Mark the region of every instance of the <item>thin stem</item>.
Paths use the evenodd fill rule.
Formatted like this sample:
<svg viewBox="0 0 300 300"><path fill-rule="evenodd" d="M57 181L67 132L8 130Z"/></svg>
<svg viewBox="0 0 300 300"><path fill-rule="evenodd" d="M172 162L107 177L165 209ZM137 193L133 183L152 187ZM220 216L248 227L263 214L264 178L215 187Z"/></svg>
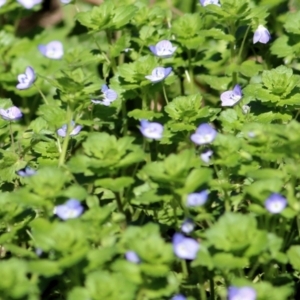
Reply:
<svg viewBox="0 0 300 300"><path fill-rule="evenodd" d="M245 44L246 38L249 32L251 26L248 26L248 27L243 38L243 39L238 55L238 62L240 62L243 49Z"/></svg>
<svg viewBox="0 0 300 300"><path fill-rule="evenodd" d="M117 204L118 210L120 213L124 214L123 206L122 203L120 195L117 191L115 194Z"/></svg>
<svg viewBox="0 0 300 300"><path fill-rule="evenodd" d="M235 59L235 41L231 41L233 42L230 42L230 47L231 59L231 63L234 63ZM233 72L232 75L232 85L235 85L237 82L237 72ZM230 24L229 29L229 31L231 35L235 36L235 29L234 24Z"/></svg>
<svg viewBox="0 0 300 300"><path fill-rule="evenodd" d="M43 99L45 103L45 104L49 105L49 104L45 96L39 87L35 84L34 85L40 94Z"/></svg>
<svg viewBox="0 0 300 300"><path fill-rule="evenodd" d="M189 274L188 273L187 263L186 260L182 259L181 261L181 265L184 278L187 278Z"/></svg>
<svg viewBox="0 0 300 300"><path fill-rule="evenodd" d="M12 126L11 122L9 122L10 132L11 142L13 151L15 154L15 148L14 139L13 135Z"/></svg>
<svg viewBox="0 0 300 300"><path fill-rule="evenodd" d="M214 290L214 280L213 276L214 275L210 276L209 280L210 288L210 300L214 300L215 299Z"/></svg>
<svg viewBox="0 0 300 300"><path fill-rule="evenodd" d="M122 119L123 123L123 135L125 136L127 135L128 127L127 120L127 116L126 103L124 99L122 102L122 117L123 121Z"/></svg>
<svg viewBox="0 0 300 300"><path fill-rule="evenodd" d="M169 104L168 98L166 92L165 85L163 85L163 92L166 103Z"/></svg>
<svg viewBox="0 0 300 300"><path fill-rule="evenodd" d="M65 137L64 140L61 153L60 152L59 162L59 166L65 165L64 164L67 152L68 144L69 142L71 129L72 113L68 105L68 109L67 114L68 115L67 120L68 120L67 125L67 132Z"/></svg>

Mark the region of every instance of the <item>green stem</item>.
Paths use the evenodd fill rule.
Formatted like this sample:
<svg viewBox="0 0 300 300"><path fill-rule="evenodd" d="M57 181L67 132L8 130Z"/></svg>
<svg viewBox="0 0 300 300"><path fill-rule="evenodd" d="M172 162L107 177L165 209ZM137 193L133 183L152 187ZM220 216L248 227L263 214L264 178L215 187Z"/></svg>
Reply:
<svg viewBox="0 0 300 300"><path fill-rule="evenodd" d="M251 27L252 26L248 26L248 27L243 38L243 39L238 55L238 62L240 62L243 49L244 49L245 42L248 34Z"/></svg>
<svg viewBox="0 0 300 300"><path fill-rule="evenodd" d="M194 86L195 88L194 83L195 85L194 80L194 76L193 72L192 61L191 51L192 50L188 49L188 58L189 72L188 70L191 86L192 84L192 93L194 93Z"/></svg>
<svg viewBox="0 0 300 300"><path fill-rule="evenodd" d="M210 300L214 300L215 299L214 290L214 280L213 276L214 275L210 276L209 280L210 288Z"/></svg>
<svg viewBox="0 0 300 300"><path fill-rule="evenodd" d="M181 265L184 278L187 278L188 276L188 271L187 264L186 260L182 259L181 261Z"/></svg>
<svg viewBox="0 0 300 300"><path fill-rule="evenodd" d="M165 85L163 85L163 92L166 103L169 104L168 98L166 92Z"/></svg>
<svg viewBox="0 0 300 300"><path fill-rule="evenodd" d="M35 84L34 85L40 94L44 101L46 105L50 105L49 104L45 96L39 87Z"/></svg>
<svg viewBox="0 0 300 300"><path fill-rule="evenodd" d="M13 151L15 154L15 148L14 139L13 135L12 126L11 122L9 122L10 132L11 142Z"/></svg>
<svg viewBox="0 0 300 300"><path fill-rule="evenodd" d="M123 123L123 135L125 136L127 135L128 127L127 120L127 116L126 103L124 99L122 102L122 117L123 121L122 119Z"/></svg>
<svg viewBox="0 0 300 300"><path fill-rule="evenodd" d="M235 40L231 42L230 43L230 47L231 59L231 63L234 63L235 61ZM237 82L237 72L233 72L232 75L232 85L234 86ZM235 36L235 28L234 24L230 24L229 29L230 34L234 36Z"/></svg>
<svg viewBox="0 0 300 300"><path fill-rule="evenodd" d="M67 123L67 132L65 137L64 140L61 153L60 152L59 162L59 166L60 166L64 165L67 152L69 140L70 138L70 134L72 127L71 129L72 113L68 105L67 118L68 122Z"/></svg>

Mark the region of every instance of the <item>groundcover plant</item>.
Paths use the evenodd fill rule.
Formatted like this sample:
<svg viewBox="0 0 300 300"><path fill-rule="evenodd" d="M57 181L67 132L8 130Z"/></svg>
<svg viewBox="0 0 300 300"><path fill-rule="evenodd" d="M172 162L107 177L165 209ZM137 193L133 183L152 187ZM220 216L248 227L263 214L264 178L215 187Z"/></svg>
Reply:
<svg viewBox="0 0 300 300"><path fill-rule="evenodd" d="M187 300L265 300L300 299L300 63L300 4L298 0L135 0L74 1L0 0L0 299L57 300ZM56 10L46 10L56 2Z"/></svg>

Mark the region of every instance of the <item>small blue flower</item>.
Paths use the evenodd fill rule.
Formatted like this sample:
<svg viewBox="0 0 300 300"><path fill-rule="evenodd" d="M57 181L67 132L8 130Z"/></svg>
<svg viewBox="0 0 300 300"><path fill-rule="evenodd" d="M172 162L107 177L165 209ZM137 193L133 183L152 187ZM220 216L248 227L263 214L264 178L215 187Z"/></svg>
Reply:
<svg viewBox="0 0 300 300"><path fill-rule="evenodd" d="M185 219L181 226L181 231L187 234L191 233L194 230L195 226L194 222L190 219L186 219L186 221Z"/></svg>
<svg viewBox="0 0 300 300"><path fill-rule="evenodd" d="M20 119L22 117L22 113L20 109L18 107L14 106L11 107L7 109L0 109L0 116L5 120L10 121L14 121Z"/></svg>
<svg viewBox="0 0 300 300"><path fill-rule="evenodd" d="M191 139L195 144L200 145L208 144L212 142L215 138L217 134L217 131L207 123L203 123L205 124L202 124L197 128L195 133L191 135Z"/></svg>
<svg viewBox="0 0 300 300"><path fill-rule="evenodd" d="M208 150L200 154L200 156L201 160L205 163L209 163L210 161L211 156L213 155L213 151L212 150Z"/></svg>
<svg viewBox="0 0 300 300"><path fill-rule="evenodd" d="M141 261L139 257L136 253L137 252L132 251L128 251L125 253L125 257L127 261L138 264Z"/></svg>
<svg viewBox="0 0 300 300"><path fill-rule="evenodd" d="M255 300L256 298L256 290L250 287L243 287L237 288L239 287L230 286L228 289L228 300Z"/></svg>
<svg viewBox="0 0 300 300"><path fill-rule="evenodd" d="M52 59L57 60L62 58L64 54L63 46L61 42L59 41L52 41L45 45L42 44L38 46L39 51L46 57Z"/></svg>
<svg viewBox="0 0 300 300"><path fill-rule="evenodd" d="M101 90L103 94L103 100L90 100L95 104L102 104L106 106L108 106L118 98L118 94L112 89L109 89L107 85L103 84L105 85L102 85Z"/></svg>
<svg viewBox="0 0 300 300"><path fill-rule="evenodd" d="M36 255L40 257L43 253L43 250L40 248L36 248L35 251Z"/></svg>
<svg viewBox="0 0 300 300"><path fill-rule="evenodd" d="M69 4L72 0L60 0L61 2L61 3L65 4Z"/></svg>
<svg viewBox="0 0 300 300"><path fill-rule="evenodd" d="M196 258L197 254L198 251L200 247L199 243L195 240L194 239L185 237L183 234L179 233L175 233L172 240L173 246L173 250L175 254L178 258L192 260Z"/></svg>
<svg viewBox="0 0 300 300"><path fill-rule="evenodd" d="M0 7L4 6L4 5L6 2L6 0L0 0Z"/></svg>
<svg viewBox="0 0 300 300"><path fill-rule="evenodd" d="M267 198L265 202L265 206L268 211L273 214L277 214L284 210L284 209L287 205L287 200L281 195L277 193L273 193Z"/></svg>
<svg viewBox="0 0 300 300"><path fill-rule="evenodd" d="M30 67L26 67L25 73L21 74L19 74L17 78L19 82L16 87L17 89L22 90L29 88L32 85L36 78L35 72L33 68L29 66Z"/></svg>
<svg viewBox="0 0 300 300"><path fill-rule="evenodd" d="M242 96L242 93L241 88L237 83L234 88L233 90L229 90L225 92L222 93L220 97L222 102L221 106L234 106L237 102L241 100Z"/></svg>
<svg viewBox="0 0 300 300"><path fill-rule="evenodd" d="M17 2L19 2L24 8L29 9L33 8L36 5L41 3L43 1L41 0L17 0Z"/></svg>
<svg viewBox="0 0 300 300"><path fill-rule="evenodd" d="M176 294L178 295L174 295L171 300L186 300L186 297L181 294Z"/></svg>
<svg viewBox="0 0 300 300"><path fill-rule="evenodd" d="M205 204L208 198L208 192L207 190L203 190L203 191L196 193L192 193L187 196L187 200L186 205L189 207L194 207L201 206Z"/></svg>
<svg viewBox="0 0 300 300"><path fill-rule="evenodd" d="M163 80L172 72L172 68L170 67L164 68L162 67L158 67L153 70L151 75L144 76L153 83L155 83L159 82Z"/></svg>
<svg viewBox="0 0 300 300"><path fill-rule="evenodd" d="M75 199L69 199L66 203L61 205L55 206L53 213L57 215L60 219L65 220L79 217L83 212L84 208L83 207L79 201Z"/></svg>
<svg viewBox="0 0 300 300"><path fill-rule="evenodd" d="M206 6L211 4L214 5L221 6L219 2L219 0L200 0L200 4L203 6Z"/></svg>
<svg viewBox="0 0 300 300"><path fill-rule="evenodd" d="M271 38L271 36L267 28L262 25L259 25L254 34L253 39L253 44L254 44L258 42L265 44L268 43Z"/></svg>
<svg viewBox="0 0 300 300"><path fill-rule="evenodd" d="M75 126L75 122L73 121L71 121L72 132L71 130L70 135L70 136L74 136L76 135L81 131L82 127L83 126L79 125ZM61 128L57 130L57 134L62 137L65 137L67 134L67 124L64 124Z"/></svg>
<svg viewBox="0 0 300 300"><path fill-rule="evenodd" d="M163 58L167 58L172 56L177 48L178 47L173 47L171 42L168 40L162 40L155 45L151 45L149 48L153 54L159 57Z"/></svg>
<svg viewBox="0 0 300 300"><path fill-rule="evenodd" d="M154 122L150 122L146 120L141 120L140 123L141 125L140 130L144 137L151 139L158 140L162 138L163 134L164 127L160 123Z"/></svg>
<svg viewBox="0 0 300 300"><path fill-rule="evenodd" d="M33 175L37 172L35 170L27 166L27 167L18 171L17 172L18 175L22 177L28 177Z"/></svg>

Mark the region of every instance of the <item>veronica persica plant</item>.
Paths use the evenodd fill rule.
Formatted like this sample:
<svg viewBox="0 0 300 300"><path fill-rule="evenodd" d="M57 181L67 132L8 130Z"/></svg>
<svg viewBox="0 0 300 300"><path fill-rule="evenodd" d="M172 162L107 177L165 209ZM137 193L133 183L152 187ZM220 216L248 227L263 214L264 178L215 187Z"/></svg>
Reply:
<svg viewBox="0 0 300 300"><path fill-rule="evenodd" d="M28 177L33 175L37 172L35 170L27 166L27 167L18 171L17 172L18 175L22 177Z"/></svg>
<svg viewBox="0 0 300 300"><path fill-rule="evenodd" d="M195 226L194 222L190 219L186 219L186 221L185 219L181 226L181 231L185 233L185 234L189 234L190 233L194 230Z"/></svg>
<svg viewBox="0 0 300 300"><path fill-rule="evenodd" d="M70 136L76 136L81 131L82 127L83 126L79 125L75 126L75 122L73 121L71 121L71 125L72 131L70 132ZM62 127L57 130L57 134L62 137L66 137L67 133L67 124L64 124Z"/></svg>
<svg viewBox="0 0 300 300"><path fill-rule="evenodd" d="M262 25L259 25L254 34L253 39L253 44L256 44L258 42L265 44L268 43L271 38L271 36L267 28Z"/></svg>
<svg viewBox="0 0 300 300"><path fill-rule="evenodd" d="M228 300L256 300L256 290L250 287L236 287L232 286L228 288Z"/></svg>
<svg viewBox="0 0 300 300"><path fill-rule="evenodd" d="M219 0L200 0L200 3L202 6L213 5L221 6L219 2Z"/></svg>
<svg viewBox="0 0 300 300"><path fill-rule="evenodd" d="M221 102L221 106L233 106L237 103L242 99L242 91L240 85L236 84L233 90L229 90L222 93L220 97L222 104Z"/></svg>
<svg viewBox="0 0 300 300"><path fill-rule="evenodd" d="M18 3L21 4L24 8L29 9L33 8L36 5L42 3L42 0L17 0Z"/></svg>
<svg viewBox="0 0 300 300"><path fill-rule="evenodd" d="M125 257L127 261L134 263L136 263L136 264L140 262L141 261L139 257L136 253L137 252L132 251L128 251L125 253Z"/></svg>
<svg viewBox="0 0 300 300"><path fill-rule="evenodd" d="M33 68L29 66L25 68L25 73L19 74L17 78L19 82L16 87L17 89L22 90L30 88L34 82L36 78L35 72Z"/></svg>
<svg viewBox="0 0 300 300"><path fill-rule="evenodd" d="M180 233L175 233L172 240L173 246L173 250L175 254L178 258L192 260L196 258L197 254L198 251L200 247L199 243L195 240L191 238L186 237L182 234Z"/></svg>
<svg viewBox="0 0 300 300"><path fill-rule="evenodd" d="M152 71L151 75L144 76L153 83L155 83L159 82L163 80L168 76L169 76L172 71L172 68L170 67L165 68L161 67L157 67Z"/></svg>
<svg viewBox="0 0 300 300"><path fill-rule="evenodd" d="M197 128L195 133L191 135L191 139L195 144L200 145L208 144L214 141L215 137L216 139L217 132L213 127L206 123L205 123L203 124L202 124Z"/></svg>
<svg viewBox="0 0 300 300"><path fill-rule="evenodd" d="M39 51L47 58L57 60L62 58L64 54L63 44L59 41L52 41L45 45L42 44L38 46Z"/></svg>
<svg viewBox="0 0 300 300"><path fill-rule="evenodd" d="M141 120L140 123L140 130L143 136L150 139L158 140L162 138L163 134L164 126L157 122L150 122L146 120Z"/></svg>
<svg viewBox="0 0 300 300"><path fill-rule="evenodd" d="M90 100L95 104L102 104L106 106L108 106L118 98L118 95L115 90L111 89L106 85L105 84L101 86L101 91L103 94L103 100Z"/></svg>
<svg viewBox="0 0 300 300"><path fill-rule="evenodd" d="M14 106L11 107L7 109L0 109L0 115L4 120L11 121L19 120L23 115L21 111L18 107Z"/></svg>
<svg viewBox="0 0 300 300"><path fill-rule="evenodd" d="M273 214L277 214L283 211L283 210L287 205L287 200L282 195L275 193L273 193L267 198L265 202L265 206L268 211Z"/></svg>
<svg viewBox="0 0 300 300"><path fill-rule="evenodd" d="M79 201L75 199L70 199L64 204L55 206L53 213L57 215L60 219L64 220L76 218L80 216L83 212L84 208L83 207Z"/></svg>
<svg viewBox="0 0 300 300"><path fill-rule="evenodd" d="M201 206L205 204L208 198L208 192L209 191L205 190L197 193L192 193L187 196L186 204L188 207L192 207Z"/></svg>
<svg viewBox="0 0 300 300"><path fill-rule="evenodd" d="M162 58L166 58L171 57L174 53L176 51L177 47L174 47L170 41L168 40L163 40L154 45L149 46L149 48L153 54L157 56Z"/></svg>
<svg viewBox="0 0 300 300"><path fill-rule="evenodd" d="M201 160L205 163L209 163L212 155L213 155L213 151L212 150L208 150L200 154L200 156Z"/></svg>

